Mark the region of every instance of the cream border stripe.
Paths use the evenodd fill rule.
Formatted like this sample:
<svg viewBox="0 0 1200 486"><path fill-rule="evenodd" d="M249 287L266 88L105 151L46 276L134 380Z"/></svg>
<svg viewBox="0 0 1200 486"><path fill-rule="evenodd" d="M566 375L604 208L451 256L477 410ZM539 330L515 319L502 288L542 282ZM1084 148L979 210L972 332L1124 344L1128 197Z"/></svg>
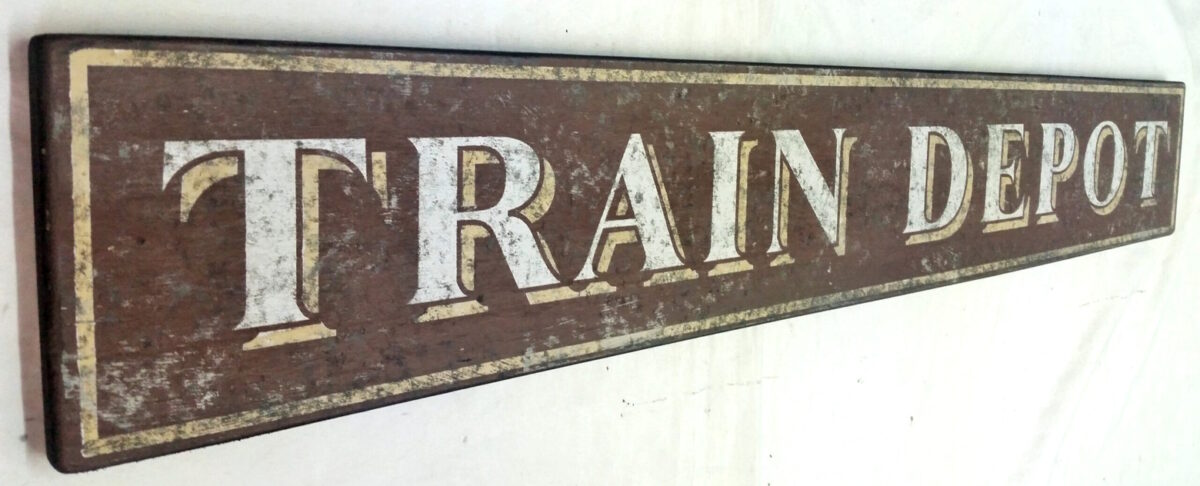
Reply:
<svg viewBox="0 0 1200 486"><path fill-rule="evenodd" d="M76 361L79 375L80 415L81 432L86 457L89 445L99 440L98 428L97 381L96 367L93 264L90 180L90 121L87 70L91 57L75 53L70 57L69 92L71 119L72 200L73 211L75 318L77 352Z"/></svg>
<svg viewBox="0 0 1200 486"><path fill-rule="evenodd" d="M90 121L87 73L90 66L222 69L260 71L276 71L595 82L845 87L885 87L947 89L981 89L1184 95L1183 87L1035 81L857 76L810 74L688 72L574 67L513 66L236 53L210 53L86 48L70 53L71 140L75 311L77 362L80 384L80 424L85 458L205 436L398 395L507 372L535 368L553 362L584 357L649 342L718 329L743 322L831 306L916 287L941 284L1165 235L1171 228L1154 229L1012 259L722 315L554 349L296 401L238 413L101 438L98 431L93 266L91 232Z"/></svg>
<svg viewBox="0 0 1200 486"><path fill-rule="evenodd" d="M212 53L102 49L84 49L72 55L90 58L89 66L228 69L233 70L276 71L444 77L593 82L794 86L839 87L949 88L1156 94L1182 94L1183 88L1179 86L1147 86L1095 83L902 77L767 73L726 73L548 66L514 66L456 63L441 63L399 60L233 53Z"/></svg>

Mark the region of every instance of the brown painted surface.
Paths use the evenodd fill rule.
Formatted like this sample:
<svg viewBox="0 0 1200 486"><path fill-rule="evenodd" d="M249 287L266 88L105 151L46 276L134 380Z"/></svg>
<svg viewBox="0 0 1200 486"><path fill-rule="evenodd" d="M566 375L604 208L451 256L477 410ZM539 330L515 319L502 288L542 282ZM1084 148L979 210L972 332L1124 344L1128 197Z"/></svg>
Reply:
<svg viewBox="0 0 1200 486"><path fill-rule="evenodd" d="M562 365L786 317L1006 271L1168 234L1173 230L1183 99L1183 85L1172 83L506 55L180 40L59 37L37 39L31 59L38 147L40 280L50 451L57 468L78 471L184 450ZM517 286L494 238L480 240L473 299L486 305L487 312L428 322L416 322L429 305L408 305L416 288L418 155L412 137L499 136L527 142L558 174L552 206L533 226L557 264L559 279L568 284L584 264L626 143L635 132L655 150L685 265L699 277L647 287L640 245L618 245L607 280L616 291L533 306ZM163 186L164 143L173 140L365 138L368 151L387 154L387 204L367 182L346 171L322 173L320 188L320 313L312 316L337 332L334 337L243 351L260 330L237 330L245 300L245 213L241 176L219 182L198 199L188 222L179 221L180 181ZM1069 123L1075 130L1080 158L1094 126L1113 121L1126 139L1127 179L1119 204L1107 216L1095 212L1084 195L1082 169L1058 186L1057 222L984 234L982 216L989 124L1025 124L1030 150L1020 168L1021 193L1037 200L1043 123ZM796 182L791 182L787 253L795 263L769 266L775 151L771 130L799 129L824 175L834 174L834 127L857 139L849 153L844 256L834 253ZM962 228L944 240L907 246L904 232L909 188L910 126L947 126L958 133L973 165L970 204ZM738 130L759 144L749 155L745 272L708 276L714 147L709 132ZM1135 144L1134 123L1148 120L1168 121L1155 173L1154 205L1141 204L1143 146ZM357 74L321 64L320 59L361 60L362 66L394 61L483 66L446 73L422 71ZM90 211L92 326L80 327L79 212ZM141 65L93 65L72 71L71 55L85 50L137 51ZM504 188L501 168L484 164L478 175L478 204L494 204ZM747 78L746 74L805 76L844 83L741 84L709 81ZM205 66L195 53L230 53L270 60L251 67ZM71 75L86 72L87 120L72 116ZM666 77L650 79L554 79L555 72L585 73L616 75L652 71ZM90 196L83 207L77 196L81 163L88 169ZM72 156L80 123L88 125L86 157ZM1101 188L1111 176L1112 146L1101 149ZM552 73L545 79L511 79L510 72ZM519 71L528 66L562 67L560 71ZM94 373L79 360L92 354Z"/></svg>

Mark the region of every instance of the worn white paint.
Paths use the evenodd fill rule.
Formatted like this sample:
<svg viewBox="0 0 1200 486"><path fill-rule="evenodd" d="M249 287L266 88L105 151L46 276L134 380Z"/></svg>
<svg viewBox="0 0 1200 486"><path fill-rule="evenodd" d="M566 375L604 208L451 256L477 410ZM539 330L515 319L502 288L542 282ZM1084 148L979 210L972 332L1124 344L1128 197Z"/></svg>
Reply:
<svg viewBox="0 0 1200 486"><path fill-rule="evenodd" d="M244 315L236 329L246 329L309 320L300 307L298 295L299 281L297 215L300 210L296 182L300 168L298 151L321 150L342 157L356 168L361 176L366 176L366 144L364 139L307 139L303 140L227 140L167 141L164 147L163 183L164 187L189 163L203 157L225 152L241 153L245 212L246 299Z"/></svg>
<svg viewBox="0 0 1200 486"><path fill-rule="evenodd" d="M1144 201L1154 198L1154 183L1156 179L1156 173L1157 161L1160 151L1159 137L1168 138L1170 133L1170 128L1166 121L1139 121L1134 124L1135 139L1145 143L1143 150L1144 155L1143 164L1142 183L1140 196Z"/></svg>
<svg viewBox="0 0 1200 486"><path fill-rule="evenodd" d="M964 201L969 195L969 178L970 169L965 149L959 135L951 128L931 126L908 127L911 134L911 147L907 221L904 234L938 231L949 227L964 205ZM934 188L928 185L931 166L935 160L934 139L947 146L950 156L948 160L938 160L938 163L950 163L950 179L944 182L949 188L947 203L939 216L933 217L929 216L928 194L933 194Z"/></svg>
<svg viewBox="0 0 1200 486"><path fill-rule="evenodd" d="M739 186L739 151L743 131L710 132L714 146L713 157L712 208L711 212L709 252L704 262L714 262L742 258L737 248L739 191L745 190Z"/></svg>
<svg viewBox="0 0 1200 486"><path fill-rule="evenodd" d="M464 222L476 222L487 226L496 239L519 289L560 283L550 269L527 222L512 214L531 200L539 187L541 164L535 151L526 142L506 137L469 137L409 138L419 153L418 208L418 242L417 291L410 303L415 304L462 298L466 297L459 283L459 225ZM498 202L491 207L471 210L459 210L460 149L465 147L495 150L504 169L504 189Z"/></svg>
<svg viewBox="0 0 1200 486"><path fill-rule="evenodd" d="M781 206L788 204L781 196L781 185L785 183L783 172L785 166L798 183L821 228L830 244L836 246L840 244L839 228L843 226L844 213L838 210L843 207L846 195L844 182L846 167L843 162L843 140L846 129L834 127L835 155L833 175L829 182L826 181L799 130L773 130L776 147L772 231L772 241L768 254L784 251L780 227Z"/></svg>
<svg viewBox="0 0 1200 486"><path fill-rule="evenodd" d="M1023 124L988 124L988 136L986 170L986 181L984 199L984 209L982 221L988 223L1019 219L1027 216L1028 197L1022 192L1018 180L1021 162L1028 154L1028 141L1025 137L1025 130ZM1019 201L1011 210L1005 210L1002 204L1004 202L1002 189L1005 184L1015 185ZM1010 163L1010 141L1009 134L1015 134L1025 147L1026 153Z"/></svg>
<svg viewBox="0 0 1200 486"><path fill-rule="evenodd" d="M1063 123L1042 123L1043 134L1042 143L1043 150L1041 158L1037 208L1035 212L1038 216L1052 215L1054 211L1058 184L1067 179L1073 174L1077 162L1078 154L1076 149L1078 142L1074 130L1070 125Z"/></svg>
<svg viewBox="0 0 1200 486"><path fill-rule="evenodd" d="M674 229L668 222L669 215L665 200L666 194L662 189L661 175L656 166L657 162L649 155L640 135L632 134L629 138L605 203L600 209L599 222L591 243L587 259L574 281L595 280L595 258L606 232L612 230L632 229L636 231L638 241L645 255L642 271L655 271L684 266L674 242ZM633 217L610 218L609 214L616 198L623 188Z"/></svg>
<svg viewBox="0 0 1200 486"><path fill-rule="evenodd" d="M1104 121L1097 125L1093 130L1086 145L1083 160L1083 186L1087 199L1098 213L1106 214L1112 211L1121 198L1125 181L1127 163L1125 141L1118 126L1110 121ZM1110 139L1113 146L1112 153L1112 167L1109 176L1109 187L1103 189L1099 187L1099 160L1101 145L1106 139Z"/></svg>

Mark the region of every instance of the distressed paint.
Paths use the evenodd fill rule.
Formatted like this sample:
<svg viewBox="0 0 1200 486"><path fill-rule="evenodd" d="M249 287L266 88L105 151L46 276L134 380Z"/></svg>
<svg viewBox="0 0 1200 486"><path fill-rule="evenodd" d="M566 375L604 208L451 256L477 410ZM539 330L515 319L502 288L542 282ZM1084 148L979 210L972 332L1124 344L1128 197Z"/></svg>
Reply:
<svg viewBox="0 0 1200 486"><path fill-rule="evenodd" d="M34 42L38 127L44 152L43 274L51 454L63 470L83 470L212 443L597 357L1033 265L1168 234L1174 227L1183 87L1164 83L470 54L330 47L247 45L200 41L57 37ZM71 131L60 135L45 127L69 116ZM254 309L263 294L278 302ZM1036 198L1037 225L1026 222ZM1075 133L1093 134L1080 148Z"/></svg>

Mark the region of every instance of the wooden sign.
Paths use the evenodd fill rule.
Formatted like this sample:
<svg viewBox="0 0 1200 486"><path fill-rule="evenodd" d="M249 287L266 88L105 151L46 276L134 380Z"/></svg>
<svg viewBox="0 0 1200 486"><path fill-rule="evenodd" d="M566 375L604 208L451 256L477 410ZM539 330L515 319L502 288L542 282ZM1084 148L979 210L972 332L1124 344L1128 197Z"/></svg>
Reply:
<svg viewBox="0 0 1200 486"><path fill-rule="evenodd" d="M1178 83L490 54L218 41L56 36L35 39L31 59L38 174L40 285L51 455L59 469L78 471L206 445L608 355L1031 266L1169 234L1174 227L1184 87Z"/></svg>

